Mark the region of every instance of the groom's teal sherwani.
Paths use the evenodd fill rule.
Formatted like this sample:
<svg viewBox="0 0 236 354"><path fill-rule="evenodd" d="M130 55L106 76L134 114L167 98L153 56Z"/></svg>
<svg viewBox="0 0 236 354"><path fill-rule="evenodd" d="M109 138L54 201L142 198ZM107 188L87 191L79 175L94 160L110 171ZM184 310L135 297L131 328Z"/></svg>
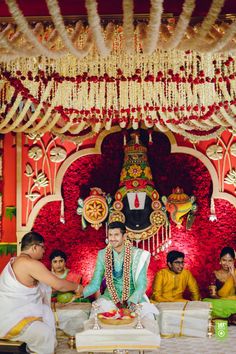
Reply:
<svg viewBox="0 0 236 354"><path fill-rule="evenodd" d="M130 283L130 292L129 296L128 303L138 303L147 301L145 298L145 294L147 283L147 270L150 258L150 253L135 247L132 247L131 256ZM93 277L89 285L85 287L83 292L85 298L93 294L100 289L100 287L105 275L105 258L106 248L100 251L99 251L96 263L96 267L94 272ZM123 278L123 269L125 250L125 246L122 251L118 253L113 249L113 280L116 291L120 300L121 300L122 296ZM108 300L112 300L112 298L107 288L106 287L104 294L100 297Z"/></svg>

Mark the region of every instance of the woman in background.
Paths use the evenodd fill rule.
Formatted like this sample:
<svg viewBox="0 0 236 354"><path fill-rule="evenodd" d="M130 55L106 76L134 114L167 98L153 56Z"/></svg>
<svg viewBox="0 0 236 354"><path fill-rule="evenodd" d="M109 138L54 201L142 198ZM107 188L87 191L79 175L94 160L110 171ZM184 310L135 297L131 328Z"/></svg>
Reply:
<svg viewBox="0 0 236 354"><path fill-rule="evenodd" d="M86 308L82 307L82 309L80 304L75 303L78 302L85 301L82 299L76 299L72 292L63 293L55 292L53 288L52 301L54 304L53 308L57 327L63 331L66 334L70 336L75 336L76 332L80 332L84 329L83 325L84 321L88 320L89 315L90 311L90 307ZM59 250L55 250L50 254L49 258L51 262L51 272L59 278L69 280L73 279L74 282L81 283L81 276L69 270L66 265L67 259L67 255L63 251ZM69 303L73 302L73 307L71 308Z"/></svg>
<svg viewBox="0 0 236 354"><path fill-rule="evenodd" d="M228 319L228 324L236 324L236 272L234 262L235 264L235 252L233 248L229 247L225 247L221 250L220 257L220 262L221 268L214 271L212 277L211 282L209 286L209 292L210 298L203 299L212 303L212 314L213 318L221 318Z"/></svg>
<svg viewBox="0 0 236 354"><path fill-rule="evenodd" d="M81 279L81 277L79 275L72 272L66 266L67 257L65 253L63 251L59 250L54 250L50 255L49 257L51 262L51 272L59 278L69 280L74 279L75 282L80 283Z"/></svg>

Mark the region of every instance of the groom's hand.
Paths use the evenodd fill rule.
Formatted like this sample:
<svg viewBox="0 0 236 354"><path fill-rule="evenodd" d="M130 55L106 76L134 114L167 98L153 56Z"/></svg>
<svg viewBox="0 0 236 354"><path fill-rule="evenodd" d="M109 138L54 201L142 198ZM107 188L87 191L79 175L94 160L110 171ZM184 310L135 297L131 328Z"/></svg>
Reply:
<svg viewBox="0 0 236 354"><path fill-rule="evenodd" d="M123 308L122 307L122 303L121 302L117 302L119 303L116 303L116 307L119 309Z"/></svg>
<svg viewBox="0 0 236 354"><path fill-rule="evenodd" d="M131 302L128 308L129 308L131 312L135 312L136 310L136 304Z"/></svg>

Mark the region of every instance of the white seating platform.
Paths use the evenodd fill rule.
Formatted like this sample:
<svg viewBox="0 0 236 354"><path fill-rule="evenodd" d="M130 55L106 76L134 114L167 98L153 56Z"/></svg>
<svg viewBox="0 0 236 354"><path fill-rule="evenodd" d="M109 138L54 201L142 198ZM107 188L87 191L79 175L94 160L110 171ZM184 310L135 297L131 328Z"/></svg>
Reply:
<svg viewBox="0 0 236 354"><path fill-rule="evenodd" d="M161 346L159 350L159 354L195 354L199 353L210 354L217 354L236 353L235 345L236 341L236 326L230 326L228 330L228 338L224 340L220 340L215 338L201 338L181 337L166 339L161 339ZM57 349L55 354L76 354L76 349L72 350L68 348L67 342L67 338L61 338ZM89 340L92 341L92 338Z"/></svg>
<svg viewBox="0 0 236 354"><path fill-rule="evenodd" d="M77 352L112 352L116 349L138 350L143 351L145 350L152 351L159 349L160 345L160 337L151 332L146 329L122 329L117 328L113 329L109 329L89 330L76 334L76 348Z"/></svg>

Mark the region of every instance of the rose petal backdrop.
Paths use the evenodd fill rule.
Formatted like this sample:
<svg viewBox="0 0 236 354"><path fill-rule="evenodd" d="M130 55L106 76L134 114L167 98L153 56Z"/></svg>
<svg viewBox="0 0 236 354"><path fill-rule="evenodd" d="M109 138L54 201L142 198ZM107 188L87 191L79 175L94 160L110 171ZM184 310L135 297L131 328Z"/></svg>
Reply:
<svg viewBox="0 0 236 354"><path fill-rule="evenodd" d="M209 221L210 211L210 201L212 189L211 179L208 171L201 161L191 155L183 154L171 154L169 142L165 135L158 133L153 133L153 144L149 145L148 152L149 161L152 171L155 186L160 195L169 195L174 187L181 186L186 194L196 196L198 208L196 218L191 230L185 230L185 220L180 230L172 221L172 244L169 250L177 249L186 253L186 268L190 269L197 279L201 290L202 296L206 296L206 291L210 273L219 266L219 257L220 249L225 246L236 247L236 207L224 200L215 200L215 205L217 220L213 222ZM84 285L88 283L92 276L98 250L105 247L105 226L96 231L90 225L83 231L81 224L81 217L76 213L78 197L85 199L88 195L91 187L99 187L107 193L114 195L119 185L120 174L123 162L123 134L117 133L108 136L104 141L102 147L102 154L98 156L92 155L80 158L69 167L64 177L62 189L65 205L65 224L60 223L60 202L52 202L43 207L39 213L34 225L34 230L39 232L45 237L47 249L45 255L45 264L50 267L48 256L53 249L61 249L68 254L68 267L82 276ZM148 293L150 296L152 280L157 270L165 266L166 252L162 252L157 259L152 256L148 272ZM142 139L147 144L147 137L144 131Z"/></svg>

